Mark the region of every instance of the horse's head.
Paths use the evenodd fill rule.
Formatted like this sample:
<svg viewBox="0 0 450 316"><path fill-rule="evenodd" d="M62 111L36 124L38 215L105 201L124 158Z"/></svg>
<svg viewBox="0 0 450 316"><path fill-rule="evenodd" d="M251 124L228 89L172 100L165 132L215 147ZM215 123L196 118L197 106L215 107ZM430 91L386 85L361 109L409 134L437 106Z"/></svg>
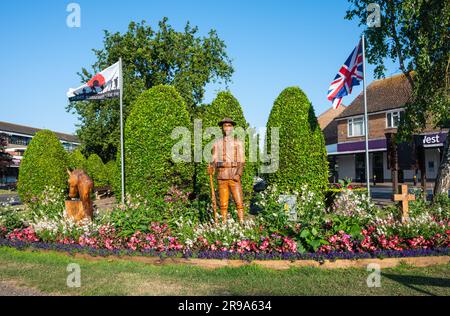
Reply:
<svg viewBox="0 0 450 316"><path fill-rule="evenodd" d="M78 175L74 172L69 171L71 170L67 170L67 172L69 175L68 183L69 185L69 197L72 198L76 198L76 197L78 193Z"/></svg>

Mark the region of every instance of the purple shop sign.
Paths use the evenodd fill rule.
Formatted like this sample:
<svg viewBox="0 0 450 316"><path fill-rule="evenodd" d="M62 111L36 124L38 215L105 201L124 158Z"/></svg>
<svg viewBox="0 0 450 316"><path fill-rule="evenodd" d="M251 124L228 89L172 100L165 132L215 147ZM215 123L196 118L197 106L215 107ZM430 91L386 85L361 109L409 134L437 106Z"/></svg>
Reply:
<svg viewBox="0 0 450 316"><path fill-rule="evenodd" d="M356 141L358 142L338 143L337 146L337 151L340 152L345 152L364 151L365 149L365 141ZM387 146L387 142L386 139L377 139L375 140L369 140L369 150L386 150Z"/></svg>
<svg viewBox="0 0 450 316"><path fill-rule="evenodd" d="M444 144L447 137L447 133L442 132L438 132L438 133L429 134L425 135L420 135L419 145L423 145L425 147L429 147L440 146Z"/></svg>
<svg viewBox="0 0 450 316"><path fill-rule="evenodd" d="M447 136L447 132L438 132L430 134L422 135L418 135L414 136L416 142L416 146L433 147L437 146L441 146L445 143ZM365 141L355 141L357 142L337 143L337 152L341 153L344 152L356 152L365 150ZM369 150L387 150L387 139L377 139L375 140L369 140Z"/></svg>

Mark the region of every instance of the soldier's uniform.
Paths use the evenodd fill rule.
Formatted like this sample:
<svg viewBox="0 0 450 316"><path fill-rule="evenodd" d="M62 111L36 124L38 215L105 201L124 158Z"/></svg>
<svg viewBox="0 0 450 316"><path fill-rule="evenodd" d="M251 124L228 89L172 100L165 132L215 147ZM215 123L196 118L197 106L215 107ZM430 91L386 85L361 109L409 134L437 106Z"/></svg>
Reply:
<svg viewBox="0 0 450 316"><path fill-rule="evenodd" d="M212 155L213 161L212 166L217 172L217 177L219 189L220 209L223 222L225 222L227 218L229 197L230 191L236 204L239 222L243 222L244 217L243 194L241 180L245 163L245 151L243 142L232 136L224 136L216 141L213 145L212 150ZM236 124L230 119L226 118L218 124L221 126L226 123Z"/></svg>

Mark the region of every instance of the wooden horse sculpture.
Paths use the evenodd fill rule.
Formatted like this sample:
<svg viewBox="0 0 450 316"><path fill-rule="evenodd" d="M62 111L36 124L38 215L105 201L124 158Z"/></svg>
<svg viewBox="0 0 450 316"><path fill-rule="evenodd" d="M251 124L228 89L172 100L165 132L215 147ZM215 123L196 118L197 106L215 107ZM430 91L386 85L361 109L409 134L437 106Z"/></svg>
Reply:
<svg viewBox="0 0 450 316"><path fill-rule="evenodd" d="M73 171L67 170L69 177L68 184L69 182L69 198L74 199L79 195L79 201L75 200L70 200L66 201L66 207L67 215L76 221L79 221L86 218L92 219L93 215L93 206L92 201L90 196L93 189L94 184L92 180L83 170L78 169Z"/></svg>

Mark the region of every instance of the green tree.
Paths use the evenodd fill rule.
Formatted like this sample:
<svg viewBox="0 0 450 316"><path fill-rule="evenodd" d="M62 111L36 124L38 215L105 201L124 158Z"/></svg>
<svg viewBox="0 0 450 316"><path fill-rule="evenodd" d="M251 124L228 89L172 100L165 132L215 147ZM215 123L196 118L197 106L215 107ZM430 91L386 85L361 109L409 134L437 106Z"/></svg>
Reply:
<svg viewBox="0 0 450 316"><path fill-rule="evenodd" d="M218 123L225 117L232 118L236 123L235 130L241 129L247 132L249 125L244 116L242 108L237 99L228 91L218 92L217 96L213 101L211 105L202 105L197 113L197 118L201 119L203 131L206 131L207 128L217 128L216 134L210 138L203 138L203 148L214 139L214 136L221 136L220 129ZM248 204L253 188L253 178L255 174L255 163L249 162L249 137L247 134L237 135L245 144L246 164L242 179L243 190L245 196L245 200ZM200 199L210 198L211 193L210 188L209 175L207 172L207 163L203 158L202 163L196 163L196 192L200 194ZM215 188L218 187L216 182Z"/></svg>
<svg viewBox="0 0 450 316"><path fill-rule="evenodd" d="M376 2L380 5L381 23L380 27L365 28L364 33L367 39L367 56L369 63L376 65L375 73L377 77L383 77L385 70L384 62L388 58L396 61L412 88L412 96L410 100L405 106L405 116L399 127L399 140L405 140L414 133L422 131L426 124L430 123L436 127L448 128L450 119L449 87L450 79L449 75L450 63L450 2L439 0L381 0ZM436 181L435 190L435 196L441 193L446 193L450 188L450 164L449 141L447 141L444 149L444 153ZM357 19L360 25L366 25L368 12L366 7L374 1L368 0L348 0L353 6L347 11L346 19Z"/></svg>
<svg viewBox="0 0 450 316"><path fill-rule="evenodd" d="M69 154L68 158L69 160L69 166L71 170L80 169L87 171L86 170L86 165L87 161L80 149L76 149L70 153Z"/></svg>
<svg viewBox="0 0 450 316"><path fill-rule="evenodd" d="M68 177L67 173L68 163L68 155L61 143L55 134L48 130L43 130L36 133L32 139L26 150L19 169L18 192L22 201L26 203L31 201L33 197L39 196L49 187L53 186L58 190L66 190L68 186L67 181Z"/></svg>
<svg viewBox="0 0 450 316"><path fill-rule="evenodd" d="M268 120L266 137L267 143L267 149L271 147L271 140L270 135L272 128L279 128L279 163L278 170L273 173L268 173L265 177L270 185L276 184L278 189L282 192L300 191L301 186L307 184L309 189L323 196L324 191L327 187L328 181L328 166L327 155L324 138L313 109L312 105L302 90L297 87L291 87L285 89L277 98L272 109Z"/></svg>
<svg viewBox="0 0 450 316"><path fill-rule="evenodd" d="M96 154L91 154L88 158L86 162L86 167L88 175L89 175L94 182L94 186L97 187L108 185L108 176L107 171L103 162L101 158Z"/></svg>
<svg viewBox="0 0 450 316"><path fill-rule="evenodd" d="M125 127L125 169L127 194L145 196L150 203L156 203L162 200L164 196L172 186L177 186L182 189L192 192L193 163L189 161L185 162L175 161L172 156L172 149L180 140L172 137L173 130L178 127L183 127L190 131L191 127L190 119L185 102L175 88L170 86L156 86L144 92L135 102ZM187 145L187 153L191 153L191 139ZM116 161L120 161L120 151ZM120 191L115 194L120 194Z"/></svg>
<svg viewBox="0 0 450 316"><path fill-rule="evenodd" d="M154 86L161 85L173 85L179 92L185 101L188 109L192 116L194 112L195 106L199 105L204 96L206 83L215 82L221 82L228 83L233 72L233 68L226 52L226 45L218 36L215 30L209 31L208 36L199 36L197 27L192 27L188 22L182 32L174 30L168 23L168 19L164 18L159 24L159 29L155 30L146 25L145 21L139 23L131 22L125 34L104 32L104 48L93 50L97 60L92 67L95 73L117 62L121 56L123 60L124 82L124 116L126 120L131 110L130 106L142 92ZM117 99L108 101L74 102L68 106L66 110L76 113L81 121L81 126L77 133L83 144L83 151L90 153L97 153L106 161L115 159L119 141L119 107ZM83 83L88 81L94 74L83 68L79 74Z"/></svg>

